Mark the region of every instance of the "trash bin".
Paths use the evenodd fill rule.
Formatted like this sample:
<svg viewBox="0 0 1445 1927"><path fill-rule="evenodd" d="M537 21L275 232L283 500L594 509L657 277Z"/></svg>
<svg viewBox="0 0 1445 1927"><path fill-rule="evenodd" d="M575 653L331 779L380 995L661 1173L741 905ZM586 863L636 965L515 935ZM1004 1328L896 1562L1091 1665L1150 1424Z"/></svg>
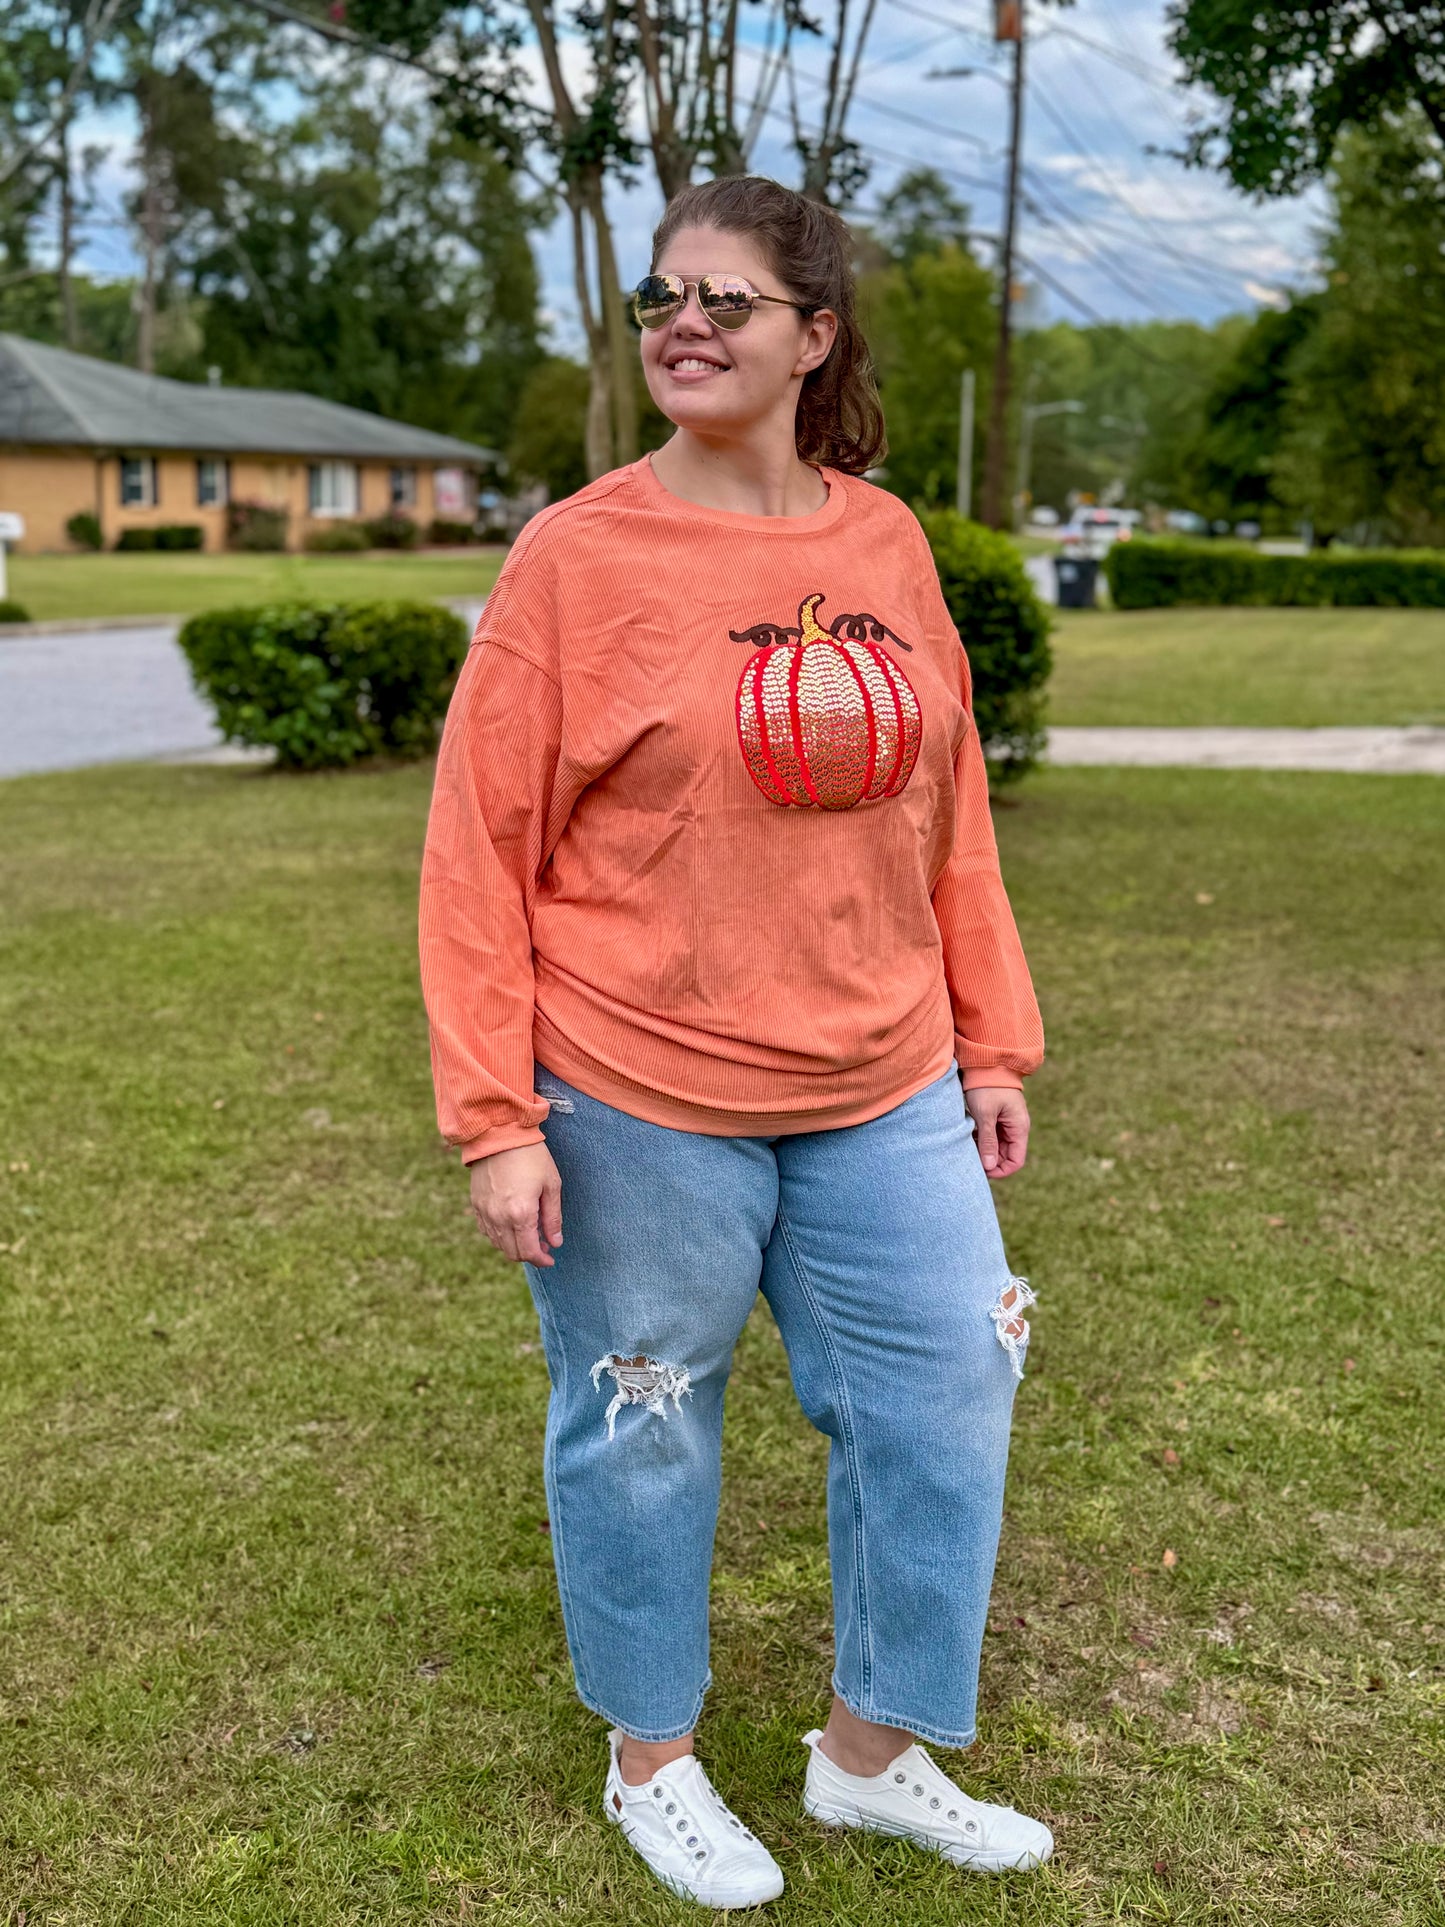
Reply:
<svg viewBox="0 0 1445 1927"><path fill-rule="evenodd" d="M1057 554L1054 559L1058 606L1065 608L1096 608L1096 587L1099 564L1096 557Z"/></svg>

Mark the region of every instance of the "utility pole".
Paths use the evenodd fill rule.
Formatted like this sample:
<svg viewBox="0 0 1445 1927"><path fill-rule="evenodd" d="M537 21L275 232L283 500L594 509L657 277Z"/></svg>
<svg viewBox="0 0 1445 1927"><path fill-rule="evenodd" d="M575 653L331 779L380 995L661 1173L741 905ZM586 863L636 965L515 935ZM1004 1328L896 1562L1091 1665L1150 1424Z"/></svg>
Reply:
<svg viewBox="0 0 1445 1927"><path fill-rule="evenodd" d="M1013 41L1014 54L1010 100L1010 138L1002 252L1000 261L999 320L985 464L982 519L988 526L998 529L1006 524L1005 500L1008 409L1011 371L1012 293L1021 154L1024 93L1024 0L995 0L995 41Z"/></svg>
<svg viewBox="0 0 1445 1927"><path fill-rule="evenodd" d="M970 517L972 509L972 478L975 408L975 371L968 367L962 374L960 429L956 497L957 512L964 517Z"/></svg>

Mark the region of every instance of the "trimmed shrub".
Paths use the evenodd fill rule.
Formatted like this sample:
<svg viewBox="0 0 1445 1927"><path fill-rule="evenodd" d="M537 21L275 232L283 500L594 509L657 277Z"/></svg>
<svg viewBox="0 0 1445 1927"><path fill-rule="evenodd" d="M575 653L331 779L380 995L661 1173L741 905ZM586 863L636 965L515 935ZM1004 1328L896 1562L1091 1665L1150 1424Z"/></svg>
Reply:
<svg viewBox="0 0 1445 1927"><path fill-rule="evenodd" d="M394 512L365 522L363 526L369 547L389 549L411 549L417 547L420 532L416 523L410 517Z"/></svg>
<svg viewBox="0 0 1445 1927"><path fill-rule="evenodd" d="M311 553L363 553L369 546L368 536L363 528L355 524L345 522L325 525L309 531L304 539L304 548Z"/></svg>
<svg viewBox="0 0 1445 1927"><path fill-rule="evenodd" d="M103 533L99 518L93 512L83 511L69 517L65 525L65 531L68 539L77 548L98 552L103 547Z"/></svg>
<svg viewBox="0 0 1445 1927"><path fill-rule="evenodd" d="M281 552L286 550L289 515L288 509L267 503L239 499L227 505L227 542L230 549L246 552Z"/></svg>
<svg viewBox="0 0 1445 1927"><path fill-rule="evenodd" d="M26 623L31 620L30 611L26 606L14 599L0 599L0 623Z"/></svg>
<svg viewBox="0 0 1445 1927"><path fill-rule="evenodd" d="M1114 603L1120 609L1158 608L1189 604L1209 606L1332 606L1445 607L1445 553L1434 551L1313 552L1297 556L1269 555L1243 544L1138 540L1111 546L1103 565Z"/></svg>
<svg viewBox="0 0 1445 1927"><path fill-rule="evenodd" d="M914 508L929 541L946 605L965 648L972 679L974 717L994 784L1001 785L1017 780L1038 762L1044 743L1044 686L1052 668L1049 615L1031 586L1018 551L1009 539L948 509Z"/></svg>
<svg viewBox="0 0 1445 1927"><path fill-rule="evenodd" d="M431 544L441 546L467 545L476 542L476 530L473 523L437 518L430 525L426 539Z"/></svg>
<svg viewBox="0 0 1445 1927"><path fill-rule="evenodd" d="M195 551L203 548L203 530L197 525L157 525L145 528L129 528L120 533L114 546L117 552Z"/></svg>
<svg viewBox="0 0 1445 1927"><path fill-rule="evenodd" d="M155 548L160 551L175 552L191 552L204 550L204 531L199 525L160 525L155 530Z"/></svg>
<svg viewBox="0 0 1445 1927"><path fill-rule="evenodd" d="M431 754L470 635L462 618L431 604L407 600L322 605L284 604L216 610L189 619L179 637L198 691L212 703L226 740L274 749L281 765L298 769L342 767L382 753L411 758Z"/></svg>

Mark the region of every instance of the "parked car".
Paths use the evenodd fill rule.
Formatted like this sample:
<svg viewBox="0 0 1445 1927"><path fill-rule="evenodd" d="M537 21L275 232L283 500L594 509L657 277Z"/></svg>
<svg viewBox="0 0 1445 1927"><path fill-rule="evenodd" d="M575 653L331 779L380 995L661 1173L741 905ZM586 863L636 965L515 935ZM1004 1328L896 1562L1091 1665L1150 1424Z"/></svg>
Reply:
<svg viewBox="0 0 1445 1927"><path fill-rule="evenodd" d="M1168 511L1164 518L1166 527L1172 532L1190 536L1203 537L1208 535L1210 531L1208 520L1198 512L1183 510Z"/></svg>
<svg viewBox="0 0 1445 1927"><path fill-rule="evenodd" d="M1081 507L1075 511L1072 520L1058 533L1064 552L1099 558L1117 541L1129 541L1139 520L1139 511L1113 508Z"/></svg>

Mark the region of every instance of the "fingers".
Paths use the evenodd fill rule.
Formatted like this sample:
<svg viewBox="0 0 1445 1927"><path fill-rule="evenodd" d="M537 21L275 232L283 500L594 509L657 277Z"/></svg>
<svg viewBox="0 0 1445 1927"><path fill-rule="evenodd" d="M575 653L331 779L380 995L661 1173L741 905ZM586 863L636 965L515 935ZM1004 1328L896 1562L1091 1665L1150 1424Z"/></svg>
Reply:
<svg viewBox="0 0 1445 1927"><path fill-rule="evenodd" d="M471 1168L471 1208L479 1230L507 1259L550 1268L556 1262L545 1246L562 1244L561 1178L545 1146L527 1145L504 1151L474 1162Z"/></svg>
<svg viewBox="0 0 1445 1927"><path fill-rule="evenodd" d="M991 1177L998 1174L999 1160L999 1144L995 1118L990 1113L976 1117L976 1145L985 1173Z"/></svg>
<svg viewBox="0 0 1445 1927"><path fill-rule="evenodd" d="M519 1200L501 1209L473 1207L472 1214L479 1231L505 1256L514 1261L549 1267L555 1264L555 1259L544 1247L544 1242L559 1246L562 1242L559 1183L542 1199L540 1217L537 1204Z"/></svg>
<svg viewBox="0 0 1445 1927"><path fill-rule="evenodd" d="M1022 1168L1026 1160L1030 1121L1024 1101L1020 1098L1002 1107L995 1122L998 1141L998 1157L994 1177L1002 1179Z"/></svg>
<svg viewBox="0 0 1445 1927"><path fill-rule="evenodd" d="M1012 1090L985 1087L969 1093L968 1108L974 1121L976 1146L984 1172L991 1181L1006 1178L1022 1168L1026 1159L1030 1122L1027 1105L1021 1093Z"/></svg>
<svg viewBox="0 0 1445 1927"><path fill-rule="evenodd" d="M541 1230L546 1242L555 1247L563 1243L560 1176L553 1176L544 1186L540 1203Z"/></svg>

